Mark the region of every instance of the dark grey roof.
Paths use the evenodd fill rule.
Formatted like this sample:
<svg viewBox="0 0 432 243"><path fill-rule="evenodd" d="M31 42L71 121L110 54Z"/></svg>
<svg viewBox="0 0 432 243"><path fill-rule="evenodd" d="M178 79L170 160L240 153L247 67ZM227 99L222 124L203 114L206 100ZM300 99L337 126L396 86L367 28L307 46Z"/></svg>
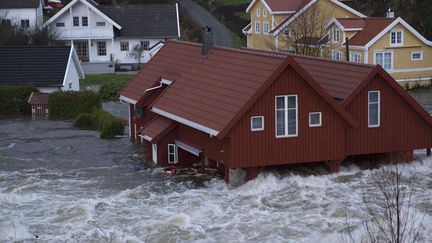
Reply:
<svg viewBox="0 0 432 243"><path fill-rule="evenodd" d="M39 1L41 0L0 0L0 9L7 9L26 8L37 8L39 5Z"/></svg>
<svg viewBox="0 0 432 243"><path fill-rule="evenodd" d="M116 37L126 37L131 38L135 37L140 38L174 38L178 37L177 16L176 5L172 4L146 4L142 5L101 5L96 7L121 26L123 26L121 30L115 32Z"/></svg>
<svg viewBox="0 0 432 243"><path fill-rule="evenodd" d="M31 84L40 87L45 87L52 86L59 87L63 85L63 81L69 57L71 47L58 47L36 46L25 46L18 47L4 46L0 46L0 85L18 85Z"/></svg>

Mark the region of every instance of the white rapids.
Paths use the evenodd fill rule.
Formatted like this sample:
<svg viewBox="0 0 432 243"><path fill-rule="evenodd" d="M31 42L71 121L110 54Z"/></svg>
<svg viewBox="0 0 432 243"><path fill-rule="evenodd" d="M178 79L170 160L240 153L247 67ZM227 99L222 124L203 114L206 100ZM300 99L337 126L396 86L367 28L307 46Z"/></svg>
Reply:
<svg viewBox="0 0 432 243"><path fill-rule="evenodd" d="M131 178L144 177L155 177L148 171L127 172L115 166L111 167L89 168L63 172L41 168L11 172L0 171L0 242L21 241L32 241L37 237L39 242L87 242L91 241L112 242L320 242L345 242L344 231L349 225L359 225L363 217L361 206L362 184L370 174L370 170L361 170L354 166L343 167L342 172L336 174L312 176L288 175L282 176L269 172L261 174L256 179L236 188L229 188L221 179L215 179L200 186L190 181L179 182L164 178L139 182L129 188L117 187L115 183L117 173L119 181L124 181L130 174ZM406 177L416 172L419 178L415 195L416 217L423 218L422 229L422 238L431 240L432 233L432 159L421 157L416 162L406 165L404 170ZM110 175L112 180L106 181L100 175ZM99 174L94 179L88 177L93 174Z"/></svg>

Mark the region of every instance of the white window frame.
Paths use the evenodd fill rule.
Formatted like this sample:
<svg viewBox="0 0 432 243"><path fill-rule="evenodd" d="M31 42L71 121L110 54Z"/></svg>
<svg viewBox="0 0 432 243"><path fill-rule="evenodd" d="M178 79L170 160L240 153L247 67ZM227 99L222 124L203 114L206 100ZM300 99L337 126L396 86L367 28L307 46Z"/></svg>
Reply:
<svg viewBox="0 0 432 243"><path fill-rule="evenodd" d="M310 112L309 115L309 127L321 127L322 125L322 112ZM317 114L319 115L319 123L317 124L313 124L311 123L312 119L311 120L312 115L314 115Z"/></svg>
<svg viewBox="0 0 432 243"><path fill-rule="evenodd" d="M332 60L341 60L342 58L342 53L339 51L333 51L331 52L332 54Z"/></svg>
<svg viewBox="0 0 432 243"><path fill-rule="evenodd" d="M107 43L104 41L98 41L96 47L97 45L97 56L107 56Z"/></svg>
<svg viewBox="0 0 432 243"><path fill-rule="evenodd" d="M255 132L256 131L263 131L264 129L264 116L251 116L251 131ZM253 120L255 119L261 119L262 123L262 126L259 128L254 128L253 124Z"/></svg>
<svg viewBox="0 0 432 243"><path fill-rule="evenodd" d="M148 40L143 40L141 41L140 42L140 46L142 49L142 50L146 51L150 50L150 41Z"/></svg>
<svg viewBox="0 0 432 243"><path fill-rule="evenodd" d="M340 29L337 28L333 28L332 31L332 42L335 43L339 43L340 41ZM337 35L336 33L337 31Z"/></svg>
<svg viewBox="0 0 432 243"><path fill-rule="evenodd" d="M383 56L383 64L382 68L383 68L387 71L393 70L394 60L394 56L392 51L375 51L374 54L374 64L377 65L377 54L381 53ZM390 53L391 54L391 58L390 69L386 69L385 66L384 62L385 58L385 54L387 53Z"/></svg>
<svg viewBox="0 0 432 243"><path fill-rule="evenodd" d="M350 61L356 63L361 63L361 59L362 57L360 53L356 52L352 52L351 54L350 52Z"/></svg>
<svg viewBox="0 0 432 243"><path fill-rule="evenodd" d="M404 31L401 29L395 29L390 32L390 46L402 46L404 42ZM397 37L397 33L400 33L401 37L400 39L400 43L397 42ZM392 41L393 34L395 34L395 41L396 41L394 44Z"/></svg>
<svg viewBox="0 0 432 243"><path fill-rule="evenodd" d="M106 22L102 21L98 21L97 23L96 21L96 26L98 27L102 27L106 26Z"/></svg>
<svg viewBox="0 0 432 243"><path fill-rule="evenodd" d="M380 127L381 107L381 98L380 91L378 90L374 90L372 91L368 91L368 118L367 116L368 122L368 127L371 128L375 128ZM377 115L378 119L378 123L376 124L370 124L370 105L373 104L378 104L378 108L377 110L378 114ZM378 95L378 101L376 102L371 102L370 99L370 94L372 93L377 93Z"/></svg>
<svg viewBox="0 0 432 243"><path fill-rule="evenodd" d="M413 51L411 54L411 60L414 61L419 61L423 60L423 51ZM419 54L420 56L420 58L416 59L414 57L415 54Z"/></svg>
<svg viewBox="0 0 432 243"><path fill-rule="evenodd" d="M261 22L259 21L255 21L255 32L256 34L260 34L261 28Z"/></svg>
<svg viewBox="0 0 432 243"><path fill-rule="evenodd" d="M56 24L56 27L60 27L61 28L65 27L65 23L63 22L56 22L55 26Z"/></svg>
<svg viewBox="0 0 432 243"><path fill-rule="evenodd" d="M290 95L281 95L275 96L275 134L276 138L283 138L298 137L298 95L296 94L292 94ZM278 112L277 103L277 98L278 98L283 96L284 100L284 105L285 115L284 120L285 118L285 125L284 123L285 130L283 135L278 135L277 130L277 110ZM294 109L295 109L296 113L296 130L295 134L289 134L288 131L289 131L288 126L288 111ZM288 108L288 98L291 97L295 97L296 101L296 105L295 108Z"/></svg>
<svg viewBox="0 0 432 243"><path fill-rule="evenodd" d="M158 162L157 156L158 152L157 144L153 143L152 144L152 159L155 163L159 163Z"/></svg>
<svg viewBox="0 0 432 243"><path fill-rule="evenodd" d="M267 22L263 22L263 32L264 34L268 34L269 33L269 29L270 25L269 27L269 22L265 21Z"/></svg>
<svg viewBox="0 0 432 243"><path fill-rule="evenodd" d="M72 26L75 27L79 27L80 25L80 17L78 16L73 16L72 19ZM78 20L77 23L77 25L75 25L75 20L77 19Z"/></svg>
<svg viewBox="0 0 432 243"><path fill-rule="evenodd" d="M168 156L168 160L167 158L168 164L177 164L178 162L178 149L177 145L173 144L168 144L168 152L167 150ZM174 155L174 161L171 161L170 159L170 155ZM170 148L173 147L174 147L174 153L170 152Z"/></svg>
<svg viewBox="0 0 432 243"><path fill-rule="evenodd" d="M21 23L20 27L25 29L30 27L30 20L28 19L21 19Z"/></svg>
<svg viewBox="0 0 432 243"><path fill-rule="evenodd" d="M263 16L263 17L267 17L267 10L265 9L262 10Z"/></svg>
<svg viewBox="0 0 432 243"><path fill-rule="evenodd" d="M257 8L256 11L256 16L259 17L261 16L261 13L259 8Z"/></svg>
<svg viewBox="0 0 432 243"><path fill-rule="evenodd" d="M88 16L81 16L81 22L82 26L86 27L89 26L89 20Z"/></svg>
<svg viewBox="0 0 432 243"><path fill-rule="evenodd" d="M129 51L129 42L127 41L120 41L120 50L121 52L125 52ZM124 47L128 47L126 49L122 48Z"/></svg>

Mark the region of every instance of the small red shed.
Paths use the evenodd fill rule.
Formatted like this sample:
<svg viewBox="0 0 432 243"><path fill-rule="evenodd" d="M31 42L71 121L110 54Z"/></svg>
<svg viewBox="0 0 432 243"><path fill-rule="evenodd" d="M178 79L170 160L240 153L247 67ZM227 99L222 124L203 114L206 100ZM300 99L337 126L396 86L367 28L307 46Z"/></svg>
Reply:
<svg viewBox="0 0 432 243"><path fill-rule="evenodd" d="M201 45L169 40L159 52L120 93L120 99L129 103L130 133L132 139L143 143L148 152L148 157L163 167L171 164L184 165L200 162L208 166L216 166L229 182L229 170L244 170L248 180L257 175L261 168L268 166L299 163L326 162L329 166L330 171L337 171L341 162L349 156L383 153L402 153L406 160L412 160L413 149L426 149L432 147L432 120L430 115L379 66L367 65L274 52L245 49L238 50L213 46L208 53L203 53Z"/></svg>
<svg viewBox="0 0 432 243"><path fill-rule="evenodd" d="M47 117L49 112L48 107L48 99L49 95L48 93L32 92L28 100L28 102L31 106L32 112L32 116L35 117Z"/></svg>

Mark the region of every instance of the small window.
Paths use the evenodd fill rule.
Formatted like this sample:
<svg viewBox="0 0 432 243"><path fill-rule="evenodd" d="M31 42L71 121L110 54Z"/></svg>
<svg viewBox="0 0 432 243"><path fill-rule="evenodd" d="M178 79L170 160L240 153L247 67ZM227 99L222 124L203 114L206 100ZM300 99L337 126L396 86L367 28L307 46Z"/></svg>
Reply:
<svg viewBox="0 0 432 243"><path fill-rule="evenodd" d="M68 89L71 90L72 88L72 83L69 83L68 85Z"/></svg>
<svg viewBox="0 0 432 243"><path fill-rule="evenodd" d="M341 60L342 58L342 53L337 51L332 51L332 59L335 60Z"/></svg>
<svg viewBox="0 0 432 243"><path fill-rule="evenodd" d="M264 22L263 25L263 32L264 34L268 34L269 30L269 23L268 22Z"/></svg>
<svg viewBox="0 0 432 243"><path fill-rule="evenodd" d="M263 131L264 129L264 116L252 116L251 119L251 131Z"/></svg>
<svg viewBox="0 0 432 243"><path fill-rule="evenodd" d="M350 61L353 62L357 63L361 63L361 55L358 53L351 53L350 56Z"/></svg>
<svg viewBox="0 0 432 243"><path fill-rule="evenodd" d="M283 30L283 33L284 37L290 37L291 36L291 32L290 29L286 28Z"/></svg>
<svg viewBox="0 0 432 243"><path fill-rule="evenodd" d="M149 50L150 48L150 41L141 41L140 43L142 51L143 50Z"/></svg>
<svg viewBox="0 0 432 243"><path fill-rule="evenodd" d="M88 17L82 17L82 26L88 26Z"/></svg>
<svg viewBox="0 0 432 243"><path fill-rule="evenodd" d="M375 55L375 64L381 65L385 70L390 70L393 68L392 61L393 63L393 59L392 52L376 52Z"/></svg>
<svg viewBox="0 0 432 243"><path fill-rule="evenodd" d="M178 149L176 145L174 144L168 144L168 163L170 164L174 164L178 163Z"/></svg>
<svg viewBox="0 0 432 243"><path fill-rule="evenodd" d="M369 128L378 127L380 126L380 91L369 91L368 94L368 126Z"/></svg>
<svg viewBox="0 0 432 243"><path fill-rule="evenodd" d="M56 27L65 27L65 23L63 22L57 22L56 25Z"/></svg>
<svg viewBox="0 0 432 243"><path fill-rule="evenodd" d="M106 42L97 42L98 57L99 56L105 56L107 55L106 50Z"/></svg>
<svg viewBox="0 0 432 243"><path fill-rule="evenodd" d="M322 113L320 112L313 112L309 113L309 126L312 127L321 127L322 123Z"/></svg>
<svg viewBox="0 0 432 243"><path fill-rule="evenodd" d="M267 17L267 10L265 9L263 9L262 13L263 11L263 17Z"/></svg>
<svg viewBox="0 0 432 243"><path fill-rule="evenodd" d="M260 9L257 9L256 12L256 16L259 17L260 17Z"/></svg>
<svg viewBox="0 0 432 243"><path fill-rule="evenodd" d="M107 25L106 24L105 22L96 22L96 25L100 27L103 26Z"/></svg>
<svg viewBox="0 0 432 243"><path fill-rule="evenodd" d="M9 19L2 19L1 22L2 25L6 25L10 26L11 24L11 20Z"/></svg>
<svg viewBox="0 0 432 243"><path fill-rule="evenodd" d="M29 28L30 26L30 21L27 19L23 20L21 20L21 28Z"/></svg>
<svg viewBox="0 0 432 243"><path fill-rule="evenodd" d="M73 26L79 26L79 17L73 17Z"/></svg>
<svg viewBox="0 0 432 243"><path fill-rule="evenodd" d="M332 29L332 41L335 43L339 43L340 39L340 30L336 28Z"/></svg>
<svg viewBox="0 0 432 243"><path fill-rule="evenodd" d="M423 60L423 52L419 51L415 52L412 52L412 61L416 61Z"/></svg>
<svg viewBox="0 0 432 243"><path fill-rule="evenodd" d="M297 95L286 95L282 96L275 96L275 107L276 125L275 123L276 129L276 138L283 137L296 137L298 134L298 123L297 100Z"/></svg>
<svg viewBox="0 0 432 243"><path fill-rule="evenodd" d="M393 45L402 45L403 43L403 31L401 30L395 30L391 32L390 39L390 44Z"/></svg>
<svg viewBox="0 0 432 243"><path fill-rule="evenodd" d="M260 33L260 23L261 22L257 21L255 23L255 33L258 34Z"/></svg>
<svg viewBox="0 0 432 243"><path fill-rule="evenodd" d="M129 42L126 41L122 42L124 41L120 42L120 47L121 51L129 51Z"/></svg>

